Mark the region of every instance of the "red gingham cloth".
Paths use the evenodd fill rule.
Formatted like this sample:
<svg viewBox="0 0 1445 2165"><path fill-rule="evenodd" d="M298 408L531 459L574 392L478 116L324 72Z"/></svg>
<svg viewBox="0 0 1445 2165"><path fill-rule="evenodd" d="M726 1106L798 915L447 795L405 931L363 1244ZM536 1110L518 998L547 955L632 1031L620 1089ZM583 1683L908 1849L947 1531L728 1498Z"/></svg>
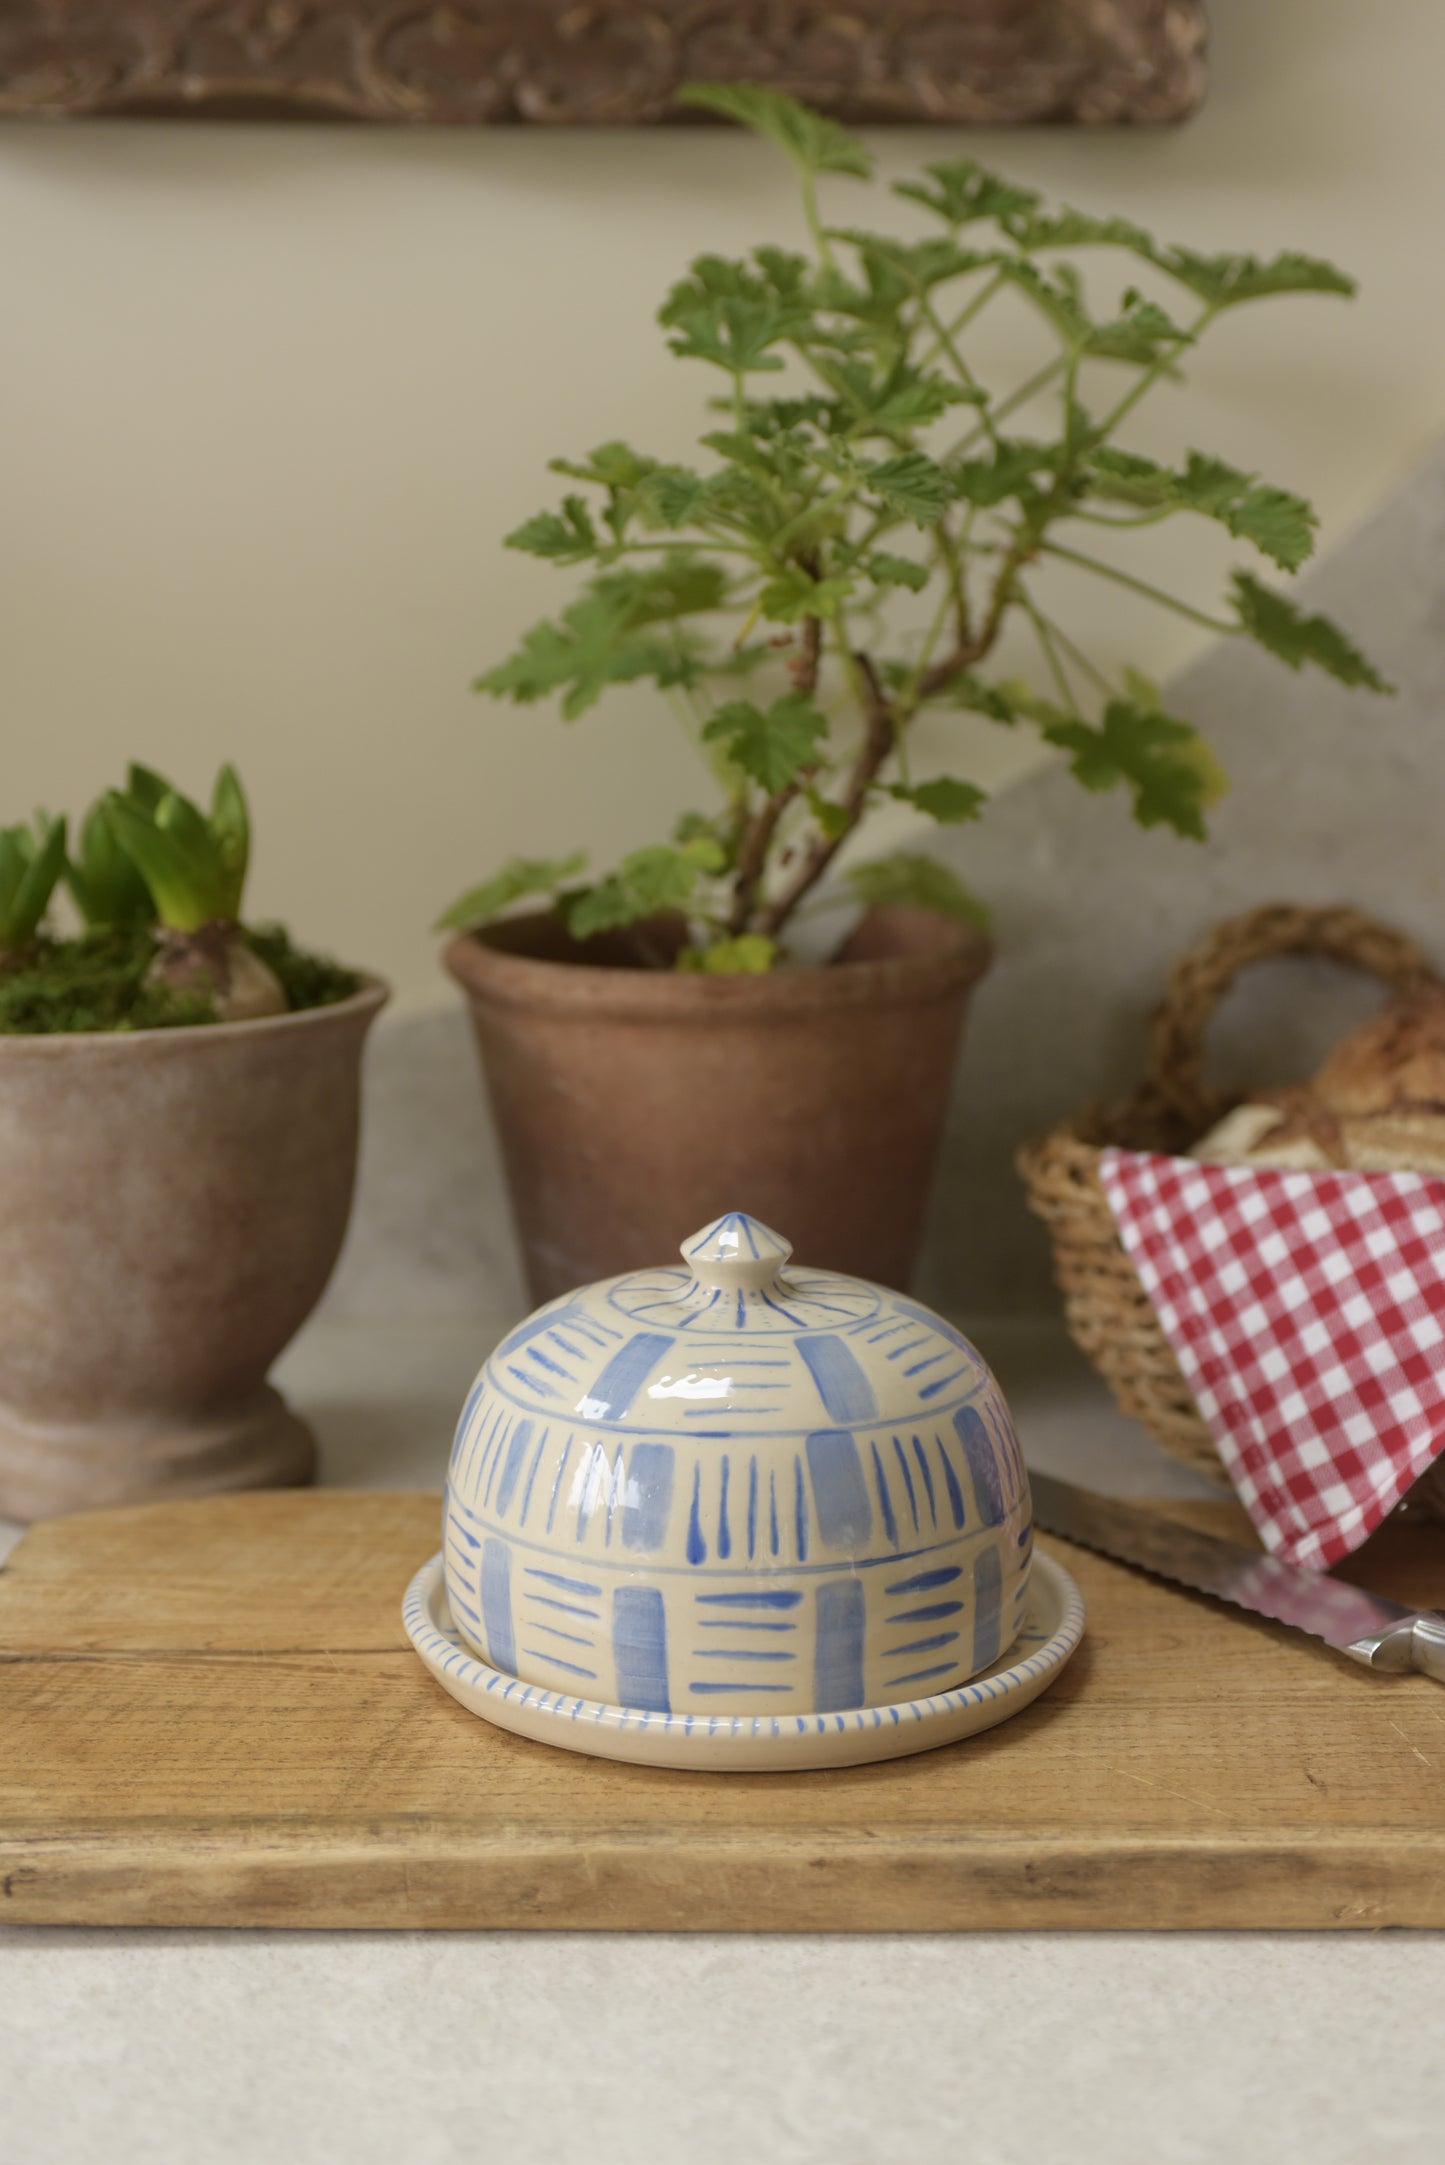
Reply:
<svg viewBox="0 0 1445 2165"><path fill-rule="evenodd" d="M1358 1547L1445 1448L1445 1180L1406 1172L1314 1172L1203 1164L1184 1159L1112 1149L1102 1153L1100 1177L1123 1240L1238 1493L1269 1551L1307 1568L1325 1570Z"/></svg>

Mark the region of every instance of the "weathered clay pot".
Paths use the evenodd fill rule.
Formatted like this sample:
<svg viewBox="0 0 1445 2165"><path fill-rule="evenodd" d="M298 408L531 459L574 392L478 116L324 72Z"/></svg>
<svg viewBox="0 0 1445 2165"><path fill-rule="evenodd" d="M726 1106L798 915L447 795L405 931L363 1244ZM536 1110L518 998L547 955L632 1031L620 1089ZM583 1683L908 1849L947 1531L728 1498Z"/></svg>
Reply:
<svg viewBox="0 0 1445 2165"><path fill-rule="evenodd" d="M264 1020L129 1034L0 1037L0 1515L26 1520L80 1508L229 1488L303 1483L314 1471L314 1438L265 1379L269 1367L316 1304L337 1258L349 1214L358 1139L360 1051L386 988L373 982L339 1005Z"/></svg>
<svg viewBox="0 0 1445 2165"><path fill-rule="evenodd" d="M867 917L835 964L756 977L712 977L616 966L623 954L596 941L580 949L550 914L514 918L452 942L444 959L467 993L502 1150L532 1298L540 1303L583 1283L653 1264L698 1225L737 1207L789 1228L798 1250L819 1266L903 1288L913 1265L968 994L990 958L982 935L930 913L888 908Z"/></svg>

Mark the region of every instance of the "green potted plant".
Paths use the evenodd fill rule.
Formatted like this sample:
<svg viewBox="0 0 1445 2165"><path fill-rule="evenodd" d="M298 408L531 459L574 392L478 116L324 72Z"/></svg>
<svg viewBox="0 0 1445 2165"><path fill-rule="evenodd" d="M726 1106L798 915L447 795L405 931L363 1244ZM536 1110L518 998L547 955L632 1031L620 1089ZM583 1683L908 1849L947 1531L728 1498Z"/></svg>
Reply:
<svg viewBox="0 0 1445 2165"><path fill-rule="evenodd" d="M78 1508L230 1487L289 1484L309 1479L315 1455L311 1433L266 1381L268 1368L320 1298L344 1235L355 1171L361 1044L387 993L381 983L303 952L282 929L245 927L240 914L251 839L245 799L233 770L223 768L207 813L150 770L132 766L125 791L108 792L87 815L72 856L61 819L0 830L0 1350L0 1515L27 1519ZM83 922L72 937L47 929L47 913L63 881Z"/></svg>
<svg viewBox="0 0 1445 2165"><path fill-rule="evenodd" d="M763 245L742 261L700 256L659 311L673 354L700 367L716 392L696 465L651 456L618 442L554 464L573 486L508 542L585 578L579 593L479 681L486 693L523 704L558 699L570 723L612 690L647 680L667 693L712 774L711 802L597 878L579 855L510 861L450 908L447 964L469 996L535 1296L656 1259L690 1226L739 1203L785 1227L809 1261L904 1284L917 1240L966 994L988 961L984 906L943 862L912 849L870 858L853 847L877 807L897 801L950 828L979 817L985 796L966 774L919 774L910 748L919 715L942 707L1039 734L1090 791L1124 789L1139 821L1198 839L1223 777L1200 735L1138 670L1107 675L1045 591L1048 567L1063 563L1348 684L1386 689L1368 661L1332 622L1302 611L1257 565L1292 574L1312 551L1316 519L1303 498L1196 449L1167 464L1128 447L1127 425L1151 387L1179 375L1208 327L1233 308L1278 295L1352 293L1352 281L1327 263L1289 252L1267 261L1160 244L1131 221L1059 208L968 160L937 163L893 190L920 218L912 237L823 222L819 181L866 181L871 157L859 139L774 91L711 85L683 93L689 102L741 122L785 151L801 183L806 252ZM1171 594L1114 557L1176 515L1215 520L1254 551L1218 605ZM977 358L978 319L1009 294L1036 315L1043 349L1021 382L992 383ZM828 964L800 966L794 936L833 880L864 912ZM1030 634L1037 667L1028 678L998 663L1001 636L1015 624Z"/></svg>

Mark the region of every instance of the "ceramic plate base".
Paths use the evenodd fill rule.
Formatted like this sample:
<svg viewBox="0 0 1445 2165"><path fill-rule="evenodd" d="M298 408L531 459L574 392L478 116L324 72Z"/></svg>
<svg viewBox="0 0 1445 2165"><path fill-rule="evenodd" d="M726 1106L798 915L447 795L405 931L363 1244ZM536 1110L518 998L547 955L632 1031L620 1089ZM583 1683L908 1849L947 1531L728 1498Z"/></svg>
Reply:
<svg viewBox="0 0 1445 2165"><path fill-rule="evenodd" d="M1081 1640L1084 1623L1083 1601L1072 1578L1053 1558L1036 1550L1022 1632L1003 1658L963 1687L931 1697L879 1708L783 1717L645 1713L526 1685L487 1666L460 1640L447 1604L440 1553L423 1566L409 1586L402 1613L409 1638L435 1679L462 1705L490 1722L537 1741L589 1755L669 1768L762 1772L838 1767L890 1759L952 1743L996 1726L1027 1707L1055 1680Z"/></svg>

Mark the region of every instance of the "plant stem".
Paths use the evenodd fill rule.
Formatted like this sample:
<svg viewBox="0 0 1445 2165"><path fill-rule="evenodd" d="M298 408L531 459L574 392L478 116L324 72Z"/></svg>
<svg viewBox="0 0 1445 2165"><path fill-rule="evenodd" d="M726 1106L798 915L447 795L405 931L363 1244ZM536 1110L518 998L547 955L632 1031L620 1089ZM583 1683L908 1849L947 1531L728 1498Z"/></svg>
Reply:
<svg viewBox="0 0 1445 2165"><path fill-rule="evenodd" d="M804 214L811 238L822 261L830 269L836 269L836 260L819 212L814 173L805 164L797 167L800 182Z"/></svg>
<svg viewBox="0 0 1445 2165"><path fill-rule="evenodd" d="M1006 398L990 406L990 416L995 427L1046 387L1067 366L1067 356L1060 354L1036 372ZM961 456L988 433L981 420L946 455L945 464Z"/></svg>
<svg viewBox="0 0 1445 2165"><path fill-rule="evenodd" d="M734 937L746 931L767 866L768 858L781 819L803 790L813 769L798 772L783 788L764 800L745 825L739 845L728 931ZM816 691L822 651L822 623L817 617L804 618L802 649L789 667L794 689L810 696Z"/></svg>
<svg viewBox="0 0 1445 2165"><path fill-rule="evenodd" d="M875 518L871 526L854 542L845 543L847 553L839 567L844 571L856 566L863 556L884 533L903 523L901 514L885 512Z"/></svg>
<svg viewBox="0 0 1445 2165"><path fill-rule="evenodd" d="M1123 586L1217 633L1237 636L1242 628L1237 624L1210 616L1163 590L1115 567L1054 542L1043 541L1038 545L1044 553L1063 559Z"/></svg>
<svg viewBox="0 0 1445 2165"><path fill-rule="evenodd" d="M1115 687L1057 621L1050 618L1033 603L1033 608L1040 621L1046 625L1055 641L1105 696L1114 696Z"/></svg>
<svg viewBox="0 0 1445 2165"><path fill-rule="evenodd" d="M1067 366L1068 356L1059 353L993 408L995 419L1005 418L1043 390L1061 370Z"/></svg>
<svg viewBox="0 0 1445 2165"><path fill-rule="evenodd" d="M824 874L842 844L863 817L871 787L895 746L896 720L870 657L864 652L852 653L843 637L841 645L853 679L862 687L866 720L865 734L838 807L846 816L846 823L836 835L815 834L795 875L757 918L756 930L774 937L800 902Z"/></svg>
<svg viewBox="0 0 1445 2165"><path fill-rule="evenodd" d="M1020 588L1017 593L1020 604L1033 626L1046 662L1064 706L1075 716L1079 715L1079 707L1056 648L1050 627L1025 591Z"/></svg>
<svg viewBox="0 0 1445 2165"><path fill-rule="evenodd" d="M1178 504L1167 504L1131 517L1116 518L1075 508L1068 513L1069 517L1107 529L1126 531L1155 524L1186 507Z"/></svg>
<svg viewBox="0 0 1445 2165"><path fill-rule="evenodd" d="M947 328L948 337L955 340L1008 281L1005 273L996 271L992 278L985 283ZM921 367L928 367L943 348L941 333L919 363Z"/></svg>
<svg viewBox="0 0 1445 2165"><path fill-rule="evenodd" d="M1096 441L1101 441L1111 435L1153 385L1179 358L1180 348L1176 347L1165 353L1161 353L1098 426ZM1211 303L1206 305L1188 330L1188 344L1195 343L1217 313L1217 304Z"/></svg>
<svg viewBox="0 0 1445 2165"><path fill-rule="evenodd" d="M786 546L796 528L833 507L851 501L863 484L861 476L851 482L843 483L829 493L806 505L769 539L768 547L775 556Z"/></svg>
<svg viewBox="0 0 1445 2165"><path fill-rule="evenodd" d="M974 637L960 637L952 653L923 672L911 691L913 709L945 688L956 676L985 656L996 642L1013 593L1014 574L1038 546L1034 532L1026 526L1016 530L1001 559L983 623Z"/></svg>
<svg viewBox="0 0 1445 2165"><path fill-rule="evenodd" d="M604 565L621 556L651 551L686 550L701 548L711 552L743 556L755 562L757 557L757 550L740 544L721 541L702 531L695 540L681 538L642 542L617 543L609 545L600 560Z"/></svg>
<svg viewBox="0 0 1445 2165"><path fill-rule="evenodd" d="M969 626L967 596L963 584L962 567L958 552L960 544L951 538L941 522L935 532L940 555L951 574L935 616L925 636L909 686L902 703L906 712L910 713L917 688L926 672L950 614L956 616L957 642L961 648L969 642Z"/></svg>
<svg viewBox="0 0 1445 2165"><path fill-rule="evenodd" d="M840 611L838 618L840 652L865 714L865 733L838 807L846 817L836 835L815 834L793 878L756 917L755 930L774 937L829 867L842 844L862 820L873 785L898 744L901 730L919 702L989 651L996 640L1013 592L1013 578L1019 565L1036 545L1036 536L1026 527L1016 533L999 567L984 623L974 638L961 637L952 655L920 673L906 701L891 704L869 654L852 649Z"/></svg>
<svg viewBox="0 0 1445 2165"><path fill-rule="evenodd" d="M954 336L942 322L925 292L919 292L919 303L922 316L935 333L941 349L952 363L961 381L968 389L977 390L981 387L956 344ZM996 428L985 401L977 410L980 425L992 441L998 443Z"/></svg>

